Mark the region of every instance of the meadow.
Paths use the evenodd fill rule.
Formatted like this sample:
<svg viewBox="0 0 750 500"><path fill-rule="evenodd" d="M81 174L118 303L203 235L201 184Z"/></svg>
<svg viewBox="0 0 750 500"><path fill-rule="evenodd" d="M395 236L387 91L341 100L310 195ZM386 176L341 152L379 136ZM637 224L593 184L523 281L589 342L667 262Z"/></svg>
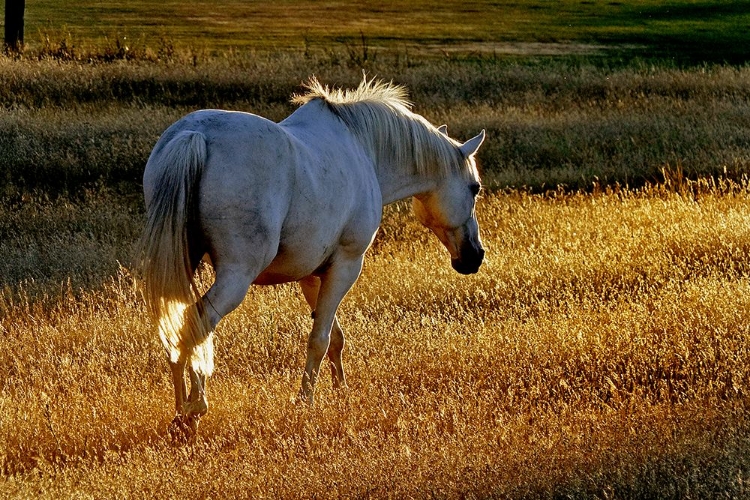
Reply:
<svg viewBox="0 0 750 500"><path fill-rule="evenodd" d="M27 7L27 33L42 37L29 36L30 44L56 45L62 40L67 50L85 51L94 46L107 46L113 54L125 56L126 52L149 46L170 50L176 43L198 52L223 52L234 49L279 50L328 50L339 43L351 48L361 46L364 38L372 49L397 49L414 53L438 53L465 52L520 55L583 53L628 53L675 58L683 61L742 62L750 55L745 28L750 20L750 4L747 0L691 1L630 0L624 1L594 0L524 0L513 2L480 0L468 3L455 0L432 0L368 2L301 2L294 0L271 2L249 2L234 0L181 2L176 0L154 2L143 0L131 1L125 6L118 0L78 0L74 8L62 0L40 0Z"/></svg>
<svg viewBox="0 0 750 500"><path fill-rule="evenodd" d="M745 58L745 2L557 2L484 3L456 18L453 2L384 3L364 10L340 3L334 13L318 2L304 10L297 1L254 4L251 13L244 2L133 2L126 8L114 1L67 3L48 0L27 6L27 48L22 56L0 56L0 341L0 497L14 498L236 497L241 498L735 498L747 496L750 479L750 179L750 66L725 62ZM289 98L312 73L329 85L354 86L364 73L406 85L416 111L462 140L485 128L489 136L478 157L486 188L477 209L488 258L479 274L466 278L452 271L447 253L402 203L389 206L360 278L338 312L347 337L348 392L337 393L324 373L314 408L296 403L311 315L296 285L256 288L217 328L217 372L209 383L210 410L193 445L172 447L165 430L172 417L172 388L163 349L145 313L131 258L144 218L139 182L147 156L163 129L188 111L209 106L245 110L280 120L293 110Z"/></svg>
<svg viewBox="0 0 750 500"><path fill-rule="evenodd" d="M211 412L202 421L199 440L190 446L172 448L165 429L171 417L171 386L163 353L131 276L124 268L96 289L77 293L64 285L48 301L17 300L4 303L0 357L4 373L0 427L0 494L7 497L96 497L197 496L255 498L328 497L661 497L697 498L745 495L749 466L748 384L750 211L747 186L702 184L680 194L656 187L638 191L537 195L516 191L487 194L478 208L489 260L477 276L465 278L454 273L440 244L413 219L406 204L391 206L359 281L341 307L340 318L348 336L349 391L335 394L324 375L314 408L295 403L310 316L296 285L254 289L218 329L216 375L210 382ZM82 212L100 217L90 225L111 228L124 219L134 238L140 217L123 217L120 207L92 198L81 203ZM36 210L35 227L54 220L65 207L50 201Z"/></svg>
<svg viewBox="0 0 750 500"><path fill-rule="evenodd" d="M362 78L362 72L407 86L416 110L435 123L447 123L452 136L466 139L484 127L493 140L480 151L480 159L493 184L541 191L563 185L568 189L590 189L594 183L639 186L664 180L663 170L680 171L687 177L726 176L739 180L749 172L750 68L719 65L680 68L656 66L637 61L614 67L572 58L523 61L486 58L406 59L396 51L363 65L341 50L334 54L285 53L273 55L243 55L204 59L194 65L190 59L167 62L156 60L121 61L109 64L73 61L0 59L0 102L6 108L0 117L0 148L7 153L0 157L0 190L10 193L40 189L51 194L72 193L95 184L136 186L149 153L159 134L171 123L191 110L209 106L249 111L280 121L293 110L289 97L313 74L330 85L356 86Z"/></svg>

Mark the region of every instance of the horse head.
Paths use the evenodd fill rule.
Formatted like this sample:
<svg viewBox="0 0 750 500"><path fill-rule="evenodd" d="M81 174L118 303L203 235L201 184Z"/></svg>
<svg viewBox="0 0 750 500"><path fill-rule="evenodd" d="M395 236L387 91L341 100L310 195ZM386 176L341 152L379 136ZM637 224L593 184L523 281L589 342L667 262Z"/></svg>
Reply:
<svg viewBox="0 0 750 500"><path fill-rule="evenodd" d="M419 221L433 232L443 244L450 254L453 268L461 274L472 274L477 272L483 260L485 252L481 242L475 211L476 199L481 186L474 160L474 156L485 137L484 129L480 134L458 146L464 165L438 181L436 188L428 192L416 195L413 199L413 210ZM442 126L438 131L446 133Z"/></svg>

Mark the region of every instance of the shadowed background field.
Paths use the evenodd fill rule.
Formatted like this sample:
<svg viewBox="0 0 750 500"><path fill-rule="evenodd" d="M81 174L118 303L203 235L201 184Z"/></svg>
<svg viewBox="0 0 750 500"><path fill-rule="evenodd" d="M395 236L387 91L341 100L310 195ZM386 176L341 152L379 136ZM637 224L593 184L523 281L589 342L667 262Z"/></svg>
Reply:
<svg viewBox="0 0 750 500"><path fill-rule="evenodd" d="M566 60L527 62L480 60L432 60L406 64L384 57L366 66L369 72L408 86L416 110L435 123L448 123L451 135L466 139L485 127L492 139L479 153L487 181L496 186L526 187L539 191L563 184L569 189L590 189L593 183L637 186L664 180L664 170L679 171L689 178L726 175L738 180L748 173L750 134L750 69L743 67L658 68L640 63L614 68ZM138 61L101 64L0 60L0 100L7 108L0 118L0 148L7 153L0 158L0 186L8 193L41 189L51 193L72 192L97 184L137 187L148 153L163 129L186 112L203 107L220 107L250 111L279 121L293 110L289 98L312 73L329 83L354 87L362 78L361 66L333 60L324 55L314 58L293 54L203 61L199 64Z"/></svg>
<svg viewBox="0 0 750 500"><path fill-rule="evenodd" d="M689 177L727 175L739 180L747 173L749 80L747 67L709 64L747 61L749 10L744 2L556 2L474 3L471 9L457 3L421 1L412 3L282 2L76 2L45 1L27 7L27 50L23 59L0 59L0 101L6 110L0 118L0 148L9 153L2 157L0 184L6 191L42 189L54 193L76 190L83 184L136 185L151 146L164 127L193 108L222 107L254 112L278 120L292 112L289 97L312 74L334 85L356 86L363 72L409 86L416 110L435 122L449 123L452 134L465 138L486 127L494 139L481 152L482 163L496 185L545 190L563 184L569 189L590 188L593 183L637 186L663 180L663 170L678 171ZM48 156L39 162L39 150Z"/></svg>
<svg viewBox="0 0 750 500"><path fill-rule="evenodd" d="M27 50L19 57L0 57L0 369L0 497L396 497L400 498L689 497L746 497L750 466L748 314L750 81L747 2L472 2L351 3L343 2L39 2L27 2ZM462 140L486 128L489 136L478 158L487 189L477 208L489 259L478 275L464 279L453 272L441 244L413 220L405 203L388 207L362 277L342 306L340 319L348 335L349 393L337 396L325 375L315 408L300 407L292 401L301 376L309 313L295 285L256 288L217 331L217 373L209 385L211 409L195 445L172 449L165 438L172 404L167 365L152 324L147 324L129 259L144 220L139 181L148 154L165 126L195 108L220 107L249 111L279 120L292 111L289 98L312 73L328 84L355 86L364 73L407 85L416 111Z"/></svg>

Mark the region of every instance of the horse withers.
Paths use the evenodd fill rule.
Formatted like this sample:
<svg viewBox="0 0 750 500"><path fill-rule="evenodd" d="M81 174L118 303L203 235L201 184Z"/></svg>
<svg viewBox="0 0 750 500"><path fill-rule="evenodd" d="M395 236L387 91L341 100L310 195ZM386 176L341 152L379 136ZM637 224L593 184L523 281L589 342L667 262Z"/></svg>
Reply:
<svg viewBox="0 0 750 500"><path fill-rule="evenodd" d="M315 384L325 354L331 362L334 387L346 386L342 355L345 337L336 317L338 306L361 272L364 255L380 225L383 205L413 196L413 210L420 222L433 231L448 250L454 269L463 274L477 273L484 256L474 205L481 184L473 157L485 138L484 131L462 144L448 137L445 127L436 128L423 117L412 112L403 87L366 79L355 90L331 90L312 78L305 94L293 97L299 108L279 124L249 113L214 110L194 111L170 126L159 139L150 156L143 177L147 222L140 242L146 304L168 354L174 385L176 415L170 428L173 435L194 436L200 418L207 410L206 379L213 371L213 332L220 320L240 304L252 284L266 285L297 281L315 317L309 339L300 397L312 404ZM206 254L215 269L215 281L206 294L200 295L193 274ZM185 382L185 371L189 377L189 394Z"/></svg>

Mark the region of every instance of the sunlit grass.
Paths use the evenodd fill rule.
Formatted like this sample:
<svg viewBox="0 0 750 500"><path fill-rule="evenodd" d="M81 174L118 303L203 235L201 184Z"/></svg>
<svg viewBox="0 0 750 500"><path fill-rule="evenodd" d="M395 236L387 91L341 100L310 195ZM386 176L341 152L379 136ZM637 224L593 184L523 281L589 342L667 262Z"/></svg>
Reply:
<svg viewBox="0 0 750 500"><path fill-rule="evenodd" d="M217 329L217 372L209 383L210 412L202 421L197 444L171 449L165 434L172 406L168 367L153 325L148 325L134 280L107 256L112 276L90 291L50 293L46 299L6 301L0 332L0 366L5 376L0 394L0 468L5 479L0 490L9 495L152 496L166 492L178 496L303 497L316 496L467 497L544 495L689 496L739 495L747 478L750 293L750 208L747 189L731 184L689 183L678 186L683 195L665 189L545 196L512 191L486 195L478 209L489 260L477 276L463 277L451 271L446 251L400 204L390 208L362 275L339 312L347 337L348 393L336 394L327 375L322 378L315 408L294 402L302 370L305 341L312 319L296 285L252 289L243 304ZM93 227L105 228L118 221L105 216L124 201L112 196L109 210L95 200L81 203L83 220L93 204L105 213ZM123 234L118 244L128 249L131 239ZM130 217L135 225L141 218L136 209Z"/></svg>

